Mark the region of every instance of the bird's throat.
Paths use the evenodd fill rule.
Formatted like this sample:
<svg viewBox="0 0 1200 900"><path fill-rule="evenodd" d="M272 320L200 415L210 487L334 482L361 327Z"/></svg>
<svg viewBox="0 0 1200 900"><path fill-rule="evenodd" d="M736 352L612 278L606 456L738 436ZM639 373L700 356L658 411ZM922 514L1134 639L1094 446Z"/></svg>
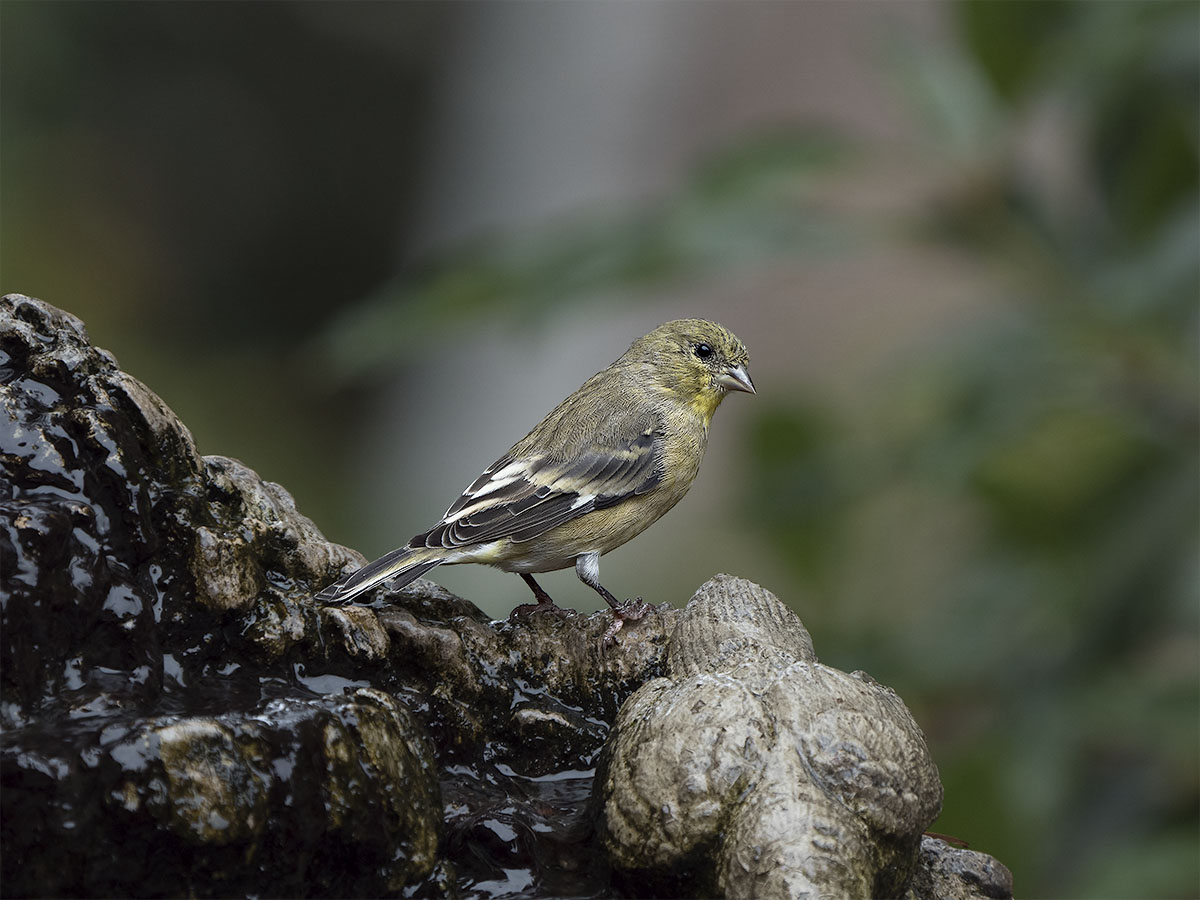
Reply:
<svg viewBox="0 0 1200 900"><path fill-rule="evenodd" d="M719 390L702 390L696 394L691 404L694 411L702 418L705 428L708 428L716 409L724 398L726 392Z"/></svg>

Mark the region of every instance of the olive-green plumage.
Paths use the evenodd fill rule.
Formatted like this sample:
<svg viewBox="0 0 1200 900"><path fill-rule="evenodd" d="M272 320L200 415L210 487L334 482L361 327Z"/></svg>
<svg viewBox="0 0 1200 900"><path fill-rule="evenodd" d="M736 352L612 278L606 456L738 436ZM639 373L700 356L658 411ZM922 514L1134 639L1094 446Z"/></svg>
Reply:
<svg viewBox="0 0 1200 900"><path fill-rule="evenodd" d="M607 599L620 619L640 617L645 608L618 603L598 582L598 557L640 533L675 505L687 491L699 470L713 413L730 390L753 392L745 346L723 326L699 318L670 321L639 339L610 366L587 380L468 487L435 527L322 591L315 599L327 603L345 603L389 579L399 588L440 564L483 563L523 575L541 605L553 603L532 578L532 574L575 566L580 578Z"/></svg>

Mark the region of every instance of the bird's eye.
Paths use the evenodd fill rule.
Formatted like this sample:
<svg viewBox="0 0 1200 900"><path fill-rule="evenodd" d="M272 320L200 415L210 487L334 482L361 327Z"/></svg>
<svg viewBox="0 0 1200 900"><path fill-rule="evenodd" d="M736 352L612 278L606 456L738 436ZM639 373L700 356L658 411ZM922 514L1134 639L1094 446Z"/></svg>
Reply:
<svg viewBox="0 0 1200 900"><path fill-rule="evenodd" d="M707 359L713 355L714 351L712 347L706 343L699 343L694 346L694 352L697 357L701 359Z"/></svg>

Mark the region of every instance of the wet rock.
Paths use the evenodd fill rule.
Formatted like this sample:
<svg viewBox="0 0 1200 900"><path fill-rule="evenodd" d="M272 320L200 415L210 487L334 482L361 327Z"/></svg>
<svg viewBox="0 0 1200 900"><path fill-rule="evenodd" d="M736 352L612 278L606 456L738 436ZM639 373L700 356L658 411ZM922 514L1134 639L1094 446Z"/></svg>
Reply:
<svg viewBox="0 0 1200 900"><path fill-rule="evenodd" d="M819 664L804 626L772 594L745 580L718 575L699 590L682 614L668 644L667 674L644 684L620 709L599 789L603 800L604 845L612 863L633 884L650 884L664 894L775 897L883 897L903 893L916 865L921 834L941 810L942 787L921 733L896 694L861 673L849 674Z"/></svg>
<svg viewBox="0 0 1200 900"><path fill-rule="evenodd" d="M118 691L151 703L161 691L165 644L188 679L204 679L210 660L244 656L276 660L311 634L316 612L303 603L312 582L325 579L330 571L362 563L361 555L325 541L311 521L299 514L287 493L232 459L199 456L189 431L154 393L120 369L112 355L91 346L78 318L20 294L0 298L0 407L0 465L6 490L0 497L0 569L4 575L0 722L12 728L78 700L80 692ZM236 631L229 628L232 611L245 611Z"/></svg>
<svg viewBox="0 0 1200 900"><path fill-rule="evenodd" d="M265 701L249 712L199 716L96 716L26 727L2 751L5 814L19 816L20 824L6 821L4 894L8 896L228 896L234 894L375 896L435 877L442 813L432 749L408 711L387 694L365 688L345 697L282 698Z"/></svg>
<svg viewBox="0 0 1200 900"><path fill-rule="evenodd" d="M326 541L284 490L231 458L200 455L188 430L157 396L90 343L80 320L35 299L10 294L0 299L0 883L3 896L351 896L440 895L610 896L614 891L592 808L593 768L604 747L612 745L609 777L627 782L622 794L605 781L605 846L623 871L648 871L647 885L704 884L733 896L801 885L806 863L847 870L841 885L901 891L914 861L917 831L941 794L924 746L898 698L868 679L820 667L804 629L760 588L727 579L709 583L686 613L663 605L604 645L611 614L539 614L493 623L476 606L427 581L374 593L371 606L317 607L315 591L366 561L359 553ZM974 877L965 857L930 856L922 889ZM798 821L809 823L815 855L783 834ZM700 880L680 876L681 858L696 860Z"/></svg>
<svg viewBox="0 0 1200 900"><path fill-rule="evenodd" d="M535 614L512 621L490 622L473 606L466 612L459 598L426 597L413 604L412 594L385 595L378 614L391 639L392 676L419 690L432 709L439 746L468 751L486 740L492 758L517 766L523 774L536 777L566 768L590 767L601 748L620 703L661 666L666 641L679 611L663 605L620 637L615 647L606 646L603 638L611 622L610 614ZM414 591L425 590L420 581Z"/></svg>
<svg viewBox="0 0 1200 900"><path fill-rule="evenodd" d="M285 492L233 459L200 455L188 430L153 392L120 369L112 355L91 345L79 320L38 300L12 294L0 300L0 608L2 878L6 896L258 893L380 895L409 890L444 894L455 880L442 837L477 860L479 820L468 809L446 829L441 816L443 782L450 798L463 796L463 783L487 788L510 821L529 824L520 862L531 870L545 840L543 823L555 808L558 771L590 785L589 769L619 704L657 664L673 612L663 611L602 654L599 639L611 618L533 616L515 623L490 623L476 607L427 581L377 596L376 607L317 608L310 597L318 588L365 561L359 553L326 541ZM546 853L558 870L589 868L562 862L565 843Z"/></svg>
<svg viewBox="0 0 1200 900"><path fill-rule="evenodd" d="M953 846L939 839L924 837L920 849L920 860L906 900L1010 900L1013 896L1013 880L1011 872L995 858L983 853Z"/></svg>

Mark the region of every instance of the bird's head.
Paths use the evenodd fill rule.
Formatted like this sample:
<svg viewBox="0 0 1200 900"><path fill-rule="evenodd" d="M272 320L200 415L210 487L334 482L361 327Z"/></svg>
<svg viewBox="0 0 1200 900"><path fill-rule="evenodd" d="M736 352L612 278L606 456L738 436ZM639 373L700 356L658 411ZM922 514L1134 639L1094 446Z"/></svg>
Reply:
<svg viewBox="0 0 1200 900"><path fill-rule="evenodd" d="M756 392L747 369L749 356L744 344L731 332L717 323L700 319L682 319L668 322L633 343L627 355L648 366L659 386L681 397L708 421L721 401L731 391Z"/></svg>

